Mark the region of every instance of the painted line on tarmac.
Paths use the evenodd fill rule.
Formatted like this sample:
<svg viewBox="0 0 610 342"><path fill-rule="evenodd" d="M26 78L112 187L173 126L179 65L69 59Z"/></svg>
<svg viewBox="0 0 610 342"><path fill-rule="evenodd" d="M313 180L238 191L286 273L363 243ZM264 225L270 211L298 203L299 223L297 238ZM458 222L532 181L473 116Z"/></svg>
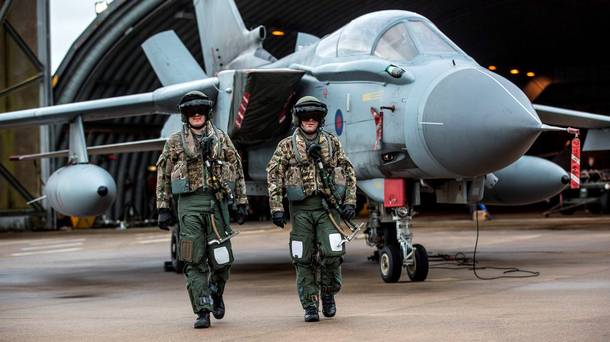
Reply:
<svg viewBox="0 0 610 342"><path fill-rule="evenodd" d="M0 242L0 246L5 246L23 244L29 244L38 240L19 240L15 241L6 241Z"/></svg>
<svg viewBox="0 0 610 342"><path fill-rule="evenodd" d="M48 245L29 247L24 247L20 249L23 251L40 250L45 249L60 248L71 247L82 246L84 242L77 242L73 243L69 243L52 245Z"/></svg>
<svg viewBox="0 0 610 342"><path fill-rule="evenodd" d="M32 242L28 243L32 246L47 245L66 243L81 242L86 241L86 238L79 238L75 239L46 239Z"/></svg>
<svg viewBox="0 0 610 342"><path fill-rule="evenodd" d="M65 249L58 249L54 250L38 251L28 252L16 253L12 253L11 256L26 256L44 254L60 253L73 252L82 250L82 248L69 248Z"/></svg>
<svg viewBox="0 0 610 342"><path fill-rule="evenodd" d="M51 238L53 239L34 239L22 240L4 241L0 242L0 246L4 246L22 244L28 244L33 246L40 245L48 244L65 243L80 241L85 241L85 238L73 239Z"/></svg>
<svg viewBox="0 0 610 342"><path fill-rule="evenodd" d="M169 238L167 234L156 234L154 235L149 235L137 236L136 239L139 240L147 240L152 239Z"/></svg>
<svg viewBox="0 0 610 342"><path fill-rule="evenodd" d="M143 240L134 242L131 244L150 244L155 243L170 242L170 238L168 237L166 238L159 239Z"/></svg>

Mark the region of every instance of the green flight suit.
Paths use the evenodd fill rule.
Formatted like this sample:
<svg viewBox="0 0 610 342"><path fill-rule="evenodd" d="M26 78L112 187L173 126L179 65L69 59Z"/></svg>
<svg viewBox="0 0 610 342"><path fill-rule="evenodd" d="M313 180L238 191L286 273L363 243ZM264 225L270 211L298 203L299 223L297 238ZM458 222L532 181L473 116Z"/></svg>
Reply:
<svg viewBox="0 0 610 342"><path fill-rule="evenodd" d="M345 244L339 245L342 237L330 221L328 212L322 207L322 198L318 195L313 195L300 202L290 202L290 209L292 228L290 235L290 252L296 271L296 281L300 302L304 309L311 306L318 306L319 296L325 294L336 294L341 288L342 282L341 269L342 257L345 253ZM335 221L339 222L339 215L333 212Z"/></svg>
<svg viewBox="0 0 610 342"><path fill-rule="evenodd" d="M185 274L187 281L187 290L195 313L204 310L212 311L213 300L210 295L222 296L226 283L229 278L230 267L233 260L230 239L221 244L207 244L217 238L213 231L211 220L213 216L217 228L222 238L232 233L230 227L224 224L222 218L229 220L229 214L226 202L218 205L211 193L201 190L192 193L178 194L178 214L180 226L179 247L179 258L186 263Z"/></svg>
<svg viewBox="0 0 610 342"><path fill-rule="evenodd" d="M270 205L272 213L284 210L282 203L284 192L289 199L292 228L289 245L292 260L296 270L296 278L298 294L303 308L318 306L319 294L335 294L340 290L342 282L341 273L342 256L345 252L345 245L339 245L342 237L329 219L329 213L322 204L323 194L330 195L330 190L324 187L315 165L307 153L307 148L313 141L307 141L299 127L294 134L279 143L267 167L267 176ZM315 140L322 148L321 153L323 164L332 175L335 185L341 192L338 196L342 198L344 203L355 205L356 199L356 181L355 172L341 146L339 139L331 133L320 132ZM331 210L336 222L340 222L339 216L335 211Z"/></svg>
<svg viewBox="0 0 610 342"><path fill-rule="evenodd" d="M248 205L241 159L229 137L207 121L202 136L198 137L189 129L185 127L182 131L172 134L166 143L157 163L157 208L170 208L170 198L176 199L180 230L178 246L179 259L185 262L185 273L188 293L195 313L204 310L212 311L213 305L210 295L222 296L233 258L230 241L226 241L222 244L208 244L210 240L218 239L212 228L212 214L221 239L230 234L228 205L224 199L232 193L237 204ZM213 139L207 159L211 161L210 174L204 165L200 141L204 138ZM215 201L209 185L213 179L219 180L223 199Z"/></svg>

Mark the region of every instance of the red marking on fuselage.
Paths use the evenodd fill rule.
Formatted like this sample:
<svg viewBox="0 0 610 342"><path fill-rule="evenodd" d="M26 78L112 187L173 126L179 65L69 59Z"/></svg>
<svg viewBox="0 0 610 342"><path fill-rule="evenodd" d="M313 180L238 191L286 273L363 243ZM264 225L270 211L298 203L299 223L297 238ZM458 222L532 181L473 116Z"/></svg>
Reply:
<svg viewBox="0 0 610 342"><path fill-rule="evenodd" d="M237 117L235 120L235 124L237 128L241 128L245 115L246 110L249 102L250 93L248 92L244 92L240 105Z"/></svg>
<svg viewBox="0 0 610 342"><path fill-rule="evenodd" d="M383 135L383 112L377 112L375 108L371 107L370 110L372 115L374 119L375 124L376 136L375 143L373 147L374 150L377 150L381 148L381 143Z"/></svg>

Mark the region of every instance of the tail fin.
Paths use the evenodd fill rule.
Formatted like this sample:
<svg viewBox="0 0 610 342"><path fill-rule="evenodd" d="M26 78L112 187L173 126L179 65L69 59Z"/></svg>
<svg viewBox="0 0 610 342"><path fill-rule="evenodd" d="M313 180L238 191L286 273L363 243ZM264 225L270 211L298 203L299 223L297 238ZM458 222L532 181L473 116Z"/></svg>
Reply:
<svg viewBox="0 0 610 342"><path fill-rule="evenodd" d="M170 30L159 33L149 38L141 45L149 61L163 86L175 84L207 78L207 76L182 42L175 32Z"/></svg>
<svg viewBox="0 0 610 342"><path fill-rule="evenodd" d="M204 59L205 68L208 75L215 75L220 71L224 69L251 68L274 62L275 58L262 48L262 42L266 36L265 28L260 26L252 30L247 30L239 12L233 0L193 0Z"/></svg>

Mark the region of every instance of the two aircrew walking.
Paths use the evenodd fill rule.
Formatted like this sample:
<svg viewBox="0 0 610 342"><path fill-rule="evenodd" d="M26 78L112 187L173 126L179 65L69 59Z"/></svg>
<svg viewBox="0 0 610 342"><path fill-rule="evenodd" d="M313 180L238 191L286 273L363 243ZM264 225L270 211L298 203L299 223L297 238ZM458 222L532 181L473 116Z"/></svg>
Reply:
<svg viewBox="0 0 610 342"><path fill-rule="evenodd" d="M185 262L187 287L193 310L198 315L193 327L206 328L210 326L210 311L218 320L224 316L225 310L222 296L233 258L230 241L231 231L227 202L233 196L241 216L247 215L248 208L241 160L229 137L213 125L211 119L213 102L200 92L190 92L183 97L179 106L184 124L183 130L170 136L158 161L157 204L159 211L159 227L166 230L172 222L170 207L172 196L177 203L178 220L180 224L179 245L179 259ZM349 220L355 215L356 193L355 171L347 158L337 137L322 129L327 111L326 106L314 97L306 96L297 101L293 110L293 118L296 128L294 134L280 142L267 167L268 187L273 223L283 228L285 221L283 202L284 188L289 201L292 230L290 234L290 252L296 272L298 294L305 313L305 322L319 321L318 306L321 298L323 315L333 317L336 312L334 296L342 286L341 264L345 249L341 235L334 225L342 217ZM329 187L328 180L324 181L318 165L323 165L334 186ZM328 205L333 195L343 201L333 207ZM314 163L314 149L319 163Z"/></svg>

